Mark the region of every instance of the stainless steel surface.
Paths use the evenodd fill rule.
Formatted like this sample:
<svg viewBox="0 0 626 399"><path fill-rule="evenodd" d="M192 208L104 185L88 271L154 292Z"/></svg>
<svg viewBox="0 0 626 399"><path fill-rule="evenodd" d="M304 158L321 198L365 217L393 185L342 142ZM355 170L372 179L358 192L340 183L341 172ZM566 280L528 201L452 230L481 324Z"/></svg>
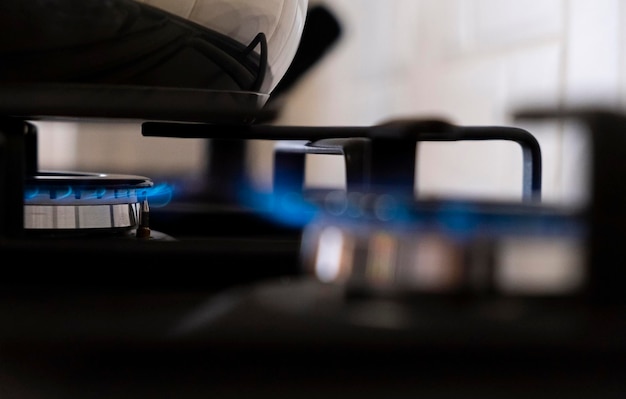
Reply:
<svg viewBox="0 0 626 399"><path fill-rule="evenodd" d="M133 228L137 226L139 203L134 203L130 204L110 204L88 205L24 205L24 225L25 229L36 230L42 229L47 230L78 229L77 230L100 229L118 229Z"/></svg>

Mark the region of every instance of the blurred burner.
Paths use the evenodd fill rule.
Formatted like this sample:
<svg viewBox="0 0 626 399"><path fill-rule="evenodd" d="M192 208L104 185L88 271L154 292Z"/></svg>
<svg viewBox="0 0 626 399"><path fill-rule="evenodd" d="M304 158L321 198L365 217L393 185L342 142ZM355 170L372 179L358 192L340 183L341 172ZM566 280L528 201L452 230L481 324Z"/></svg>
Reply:
<svg viewBox="0 0 626 399"><path fill-rule="evenodd" d="M479 299L492 296L537 298L541 297L568 298L582 293L587 273L584 248L587 232L577 211L536 204L461 200L411 201L386 194L349 194L342 201L340 192L327 200L325 210L311 223L304 228L301 261L305 271L322 283L345 287L347 293L354 297L417 299L422 302L426 297L458 297Z"/></svg>

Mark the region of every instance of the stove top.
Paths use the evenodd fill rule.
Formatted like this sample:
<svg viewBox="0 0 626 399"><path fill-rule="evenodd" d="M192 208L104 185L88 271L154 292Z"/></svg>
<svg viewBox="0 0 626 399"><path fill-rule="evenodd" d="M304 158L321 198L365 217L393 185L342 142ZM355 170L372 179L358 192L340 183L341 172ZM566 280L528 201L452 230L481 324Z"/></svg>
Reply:
<svg viewBox="0 0 626 399"><path fill-rule="evenodd" d="M215 148L235 148L250 139L275 140L273 192L259 194L241 180L240 159L212 163L214 174L237 184L215 185L178 197L149 177L75 171L41 171L36 163L37 134L32 119L67 117L73 109L47 106L34 113L33 108L14 105L0 123L0 250L9 262L3 267L0 340L4 347L1 386L24 397L120 396L125 397L204 397L208 393L256 395L290 394L379 396L392 391L436 397L457 396L460 390L489 397L507 395L523 381L546 395L592 393L595 398L623 388L624 326L620 318L624 308L622 257L622 189L613 184L626 176L619 164L625 116L597 110L567 112L539 110L520 113L519 118L576 117L588 123L594 138L593 202L582 210L547 205L541 202L541 150L532 133L515 127L455 125L441 120L398 120L374 126L308 127L265 124L263 116L232 120L186 120L189 109L171 120L154 119L138 110L123 115L143 120L143 136L208 139ZM523 185L520 201L498 202L453 199L417 200L415 179L416 147L421 141L508 140L520 145L523 155ZM310 153L342 156L346 166L346 189L310 190L304 186L305 157ZM85 105L76 117L104 117ZM598 370L597 363L611 361L615 368Z"/></svg>

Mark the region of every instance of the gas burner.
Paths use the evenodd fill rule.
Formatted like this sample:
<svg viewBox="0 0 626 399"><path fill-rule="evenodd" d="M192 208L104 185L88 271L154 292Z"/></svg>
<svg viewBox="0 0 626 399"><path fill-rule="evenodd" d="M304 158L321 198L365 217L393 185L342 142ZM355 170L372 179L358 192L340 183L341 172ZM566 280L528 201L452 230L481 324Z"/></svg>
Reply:
<svg viewBox="0 0 626 399"><path fill-rule="evenodd" d="M40 172L26 179L24 205L24 227L25 231L47 233L124 232L141 227L142 210L147 210L147 190L153 186L153 182L146 177L130 175L115 175L99 173L57 172Z"/></svg>
<svg viewBox="0 0 626 399"><path fill-rule="evenodd" d="M304 270L322 283L346 287L347 293L354 297L418 299L451 296L481 300L494 297L555 298L570 298L581 293L588 273L584 245L587 235L586 228L577 210L534 204L521 204L509 202L465 200L408 200L384 194L351 194L342 196L339 192L327 198L325 210L303 229L301 260Z"/></svg>

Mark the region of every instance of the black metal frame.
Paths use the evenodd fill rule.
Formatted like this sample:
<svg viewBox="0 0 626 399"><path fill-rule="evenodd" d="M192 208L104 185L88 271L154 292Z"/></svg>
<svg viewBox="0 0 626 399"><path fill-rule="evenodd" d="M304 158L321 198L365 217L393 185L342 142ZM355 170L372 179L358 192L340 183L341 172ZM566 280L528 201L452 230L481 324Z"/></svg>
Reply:
<svg viewBox="0 0 626 399"><path fill-rule="evenodd" d="M274 187L280 189L301 189L303 185L305 154L331 154L344 156L346 164L346 178L349 188L392 192L413 195L415 188L416 144L422 141L471 141L498 140L514 141L521 146L523 153L523 197L524 201L541 200L542 161L540 145L532 134L520 128L491 126L458 126L439 120L400 120L378 125L361 127L357 126L315 127L264 125L183 124L171 122L145 122L142 126L143 136L245 140L279 140L275 157L275 170L290 171L285 177L275 175ZM279 143L287 140L291 143Z"/></svg>
<svg viewBox="0 0 626 399"><path fill-rule="evenodd" d="M575 120L581 122L587 129L590 136L591 170L591 202L585 211L585 221L588 228L588 235L587 261L589 272L588 280L590 300L605 305L626 305L626 292L624 288L626 281L626 251L623 246L626 235L626 187L623 183L626 179L626 114L616 110L597 108L583 108L581 109L528 109L517 113L516 118L523 119L542 120L546 119L561 120Z"/></svg>

